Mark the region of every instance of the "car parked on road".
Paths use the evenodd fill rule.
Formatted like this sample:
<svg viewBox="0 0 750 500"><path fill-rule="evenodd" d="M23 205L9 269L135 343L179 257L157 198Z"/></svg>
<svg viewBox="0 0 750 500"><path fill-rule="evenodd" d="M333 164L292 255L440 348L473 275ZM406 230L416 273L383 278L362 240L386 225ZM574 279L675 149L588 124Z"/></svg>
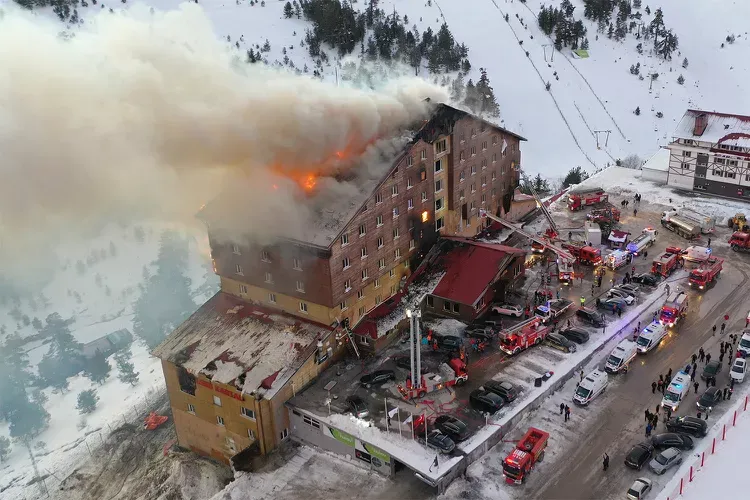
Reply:
<svg viewBox="0 0 750 500"><path fill-rule="evenodd" d="M682 452L676 448L669 448L657 454L649 463L649 467L655 474L662 475L669 469L681 463L682 461Z"/></svg>
<svg viewBox="0 0 750 500"><path fill-rule="evenodd" d="M498 305L493 305L491 308L492 312L503 315L511 316L519 318L523 315L523 308L519 306L510 304L500 304Z"/></svg>
<svg viewBox="0 0 750 500"><path fill-rule="evenodd" d="M372 387L374 385L379 385L385 383L389 381L395 380L395 372L392 370L377 370L373 372L365 375L360 378L360 384L368 388Z"/></svg>
<svg viewBox="0 0 750 500"><path fill-rule="evenodd" d="M429 433L426 438L426 445L431 448L435 449L444 454L450 454L455 448L455 443L450 437L438 430L434 430Z"/></svg>
<svg viewBox="0 0 750 500"><path fill-rule="evenodd" d="M463 344L463 340L461 337L452 335L437 335L433 338L435 338L440 349L455 350L459 349Z"/></svg>
<svg viewBox="0 0 750 500"><path fill-rule="evenodd" d="M544 342L551 347L568 353L576 352L577 350L576 344L565 337L557 333L549 333Z"/></svg>
<svg viewBox="0 0 750 500"><path fill-rule="evenodd" d="M666 432L668 433L663 433L653 436L651 442L655 449L660 451L671 447L677 448L683 450L688 450L693 448L694 442L692 438L686 434Z"/></svg>
<svg viewBox="0 0 750 500"><path fill-rule="evenodd" d="M730 376L736 383L740 383L744 381L745 375L747 371L747 363L746 359L736 358L733 364L730 372Z"/></svg>
<svg viewBox="0 0 750 500"><path fill-rule="evenodd" d="M479 340L483 342L488 342L495 338L495 333L493 329L485 326L486 327L471 327L466 330L466 334L469 338L473 338Z"/></svg>
<svg viewBox="0 0 750 500"><path fill-rule="evenodd" d="M669 419L666 423L666 427L669 432L684 433L698 438L706 436L708 429L706 421L695 417L687 416L683 416L681 417L676 417Z"/></svg>
<svg viewBox="0 0 750 500"><path fill-rule="evenodd" d="M346 398L346 402L349 410L355 417L360 418L364 418L369 416L369 409L366 403L363 398L357 395L351 395Z"/></svg>
<svg viewBox="0 0 750 500"><path fill-rule="evenodd" d="M482 385L485 389L498 395L507 403L511 402L516 399L519 393L518 388L509 382L503 381L488 380Z"/></svg>
<svg viewBox="0 0 750 500"><path fill-rule="evenodd" d="M589 308L582 307L577 310L575 314L577 318L583 322L591 325L597 328L604 327L606 323L601 313Z"/></svg>
<svg viewBox="0 0 750 500"><path fill-rule="evenodd" d="M700 411L712 410L722 399L722 389L715 387L709 387L702 395L697 402L697 406Z"/></svg>
<svg viewBox="0 0 750 500"><path fill-rule="evenodd" d="M620 284L615 286L614 288L623 290L634 296L636 296L639 291L640 291L640 287L634 284L630 283L625 283L627 284Z"/></svg>
<svg viewBox="0 0 750 500"><path fill-rule="evenodd" d="M395 356L391 359L393 359L397 367L410 371L411 369L411 362L410 357L406 356ZM421 373L424 374L429 372L429 367L425 365L424 359L421 363Z"/></svg>
<svg viewBox="0 0 750 500"><path fill-rule="evenodd" d="M625 461L625 465L636 470L641 470L642 468L652 456L654 449L653 445L647 442L643 442L633 446L626 456Z"/></svg>
<svg viewBox="0 0 750 500"><path fill-rule="evenodd" d="M710 377L711 378L715 378L721 370L722 366L721 362L717 360L713 360L706 364L701 374L701 379L705 380Z"/></svg>
<svg viewBox="0 0 750 500"><path fill-rule="evenodd" d="M630 500L642 500L651 490L652 486L652 482L646 478L643 477L636 479L627 492L627 498Z"/></svg>
<svg viewBox="0 0 750 500"><path fill-rule="evenodd" d="M628 305L632 305L635 301L635 297L631 294L623 289L617 288L613 288L608 290L606 296L610 298L617 298L621 299Z"/></svg>
<svg viewBox="0 0 750 500"><path fill-rule="evenodd" d="M637 283L649 286L654 287L658 285L660 281L659 277L651 274L644 273L635 275L630 279L635 283Z"/></svg>
<svg viewBox="0 0 750 500"><path fill-rule="evenodd" d="M494 393L483 389L476 389L470 393L469 400L471 406L476 410L493 414L499 410L504 406L504 401L501 397Z"/></svg>
<svg viewBox="0 0 750 500"><path fill-rule="evenodd" d="M561 335L569 340L574 342L578 344L582 344L586 343L589 339L589 333L581 328L570 328L561 331L560 334Z"/></svg>
<svg viewBox="0 0 750 500"><path fill-rule="evenodd" d="M441 415L436 418L434 423L436 428L448 436L454 441L464 441L470 434L467 424L461 420L451 415Z"/></svg>
<svg viewBox="0 0 750 500"><path fill-rule="evenodd" d="M624 311L627 305L626 301L620 298L616 297L612 297L604 300L597 300L597 308L609 311L614 311L618 308Z"/></svg>

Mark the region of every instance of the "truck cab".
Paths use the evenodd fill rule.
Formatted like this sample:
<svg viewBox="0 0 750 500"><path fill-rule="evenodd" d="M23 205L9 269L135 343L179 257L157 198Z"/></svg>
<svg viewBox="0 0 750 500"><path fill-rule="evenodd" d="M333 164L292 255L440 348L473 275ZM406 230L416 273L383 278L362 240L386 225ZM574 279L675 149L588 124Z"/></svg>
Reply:
<svg viewBox="0 0 750 500"><path fill-rule="evenodd" d="M635 357L637 351L636 344L630 340L625 339L621 341L613 350L607 359L605 366L605 371L612 373L617 373L621 371L626 371L629 364Z"/></svg>
<svg viewBox="0 0 750 500"><path fill-rule="evenodd" d="M671 293L662 307L659 320L662 325L666 325L670 327L674 326L685 313L687 311L688 301L688 295L683 291L676 291Z"/></svg>
<svg viewBox="0 0 750 500"><path fill-rule="evenodd" d="M608 384L608 377L606 373L595 369L594 371L585 376L583 380L577 385L573 399L574 403L584 406L586 405L599 395L604 392Z"/></svg>
<svg viewBox="0 0 750 500"><path fill-rule="evenodd" d="M533 468L536 463L543 460L545 451L549 438L549 433L532 427L526 433L509 454L503 462L503 474L508 484L520 484L524 482L528 474Z"/></svg>

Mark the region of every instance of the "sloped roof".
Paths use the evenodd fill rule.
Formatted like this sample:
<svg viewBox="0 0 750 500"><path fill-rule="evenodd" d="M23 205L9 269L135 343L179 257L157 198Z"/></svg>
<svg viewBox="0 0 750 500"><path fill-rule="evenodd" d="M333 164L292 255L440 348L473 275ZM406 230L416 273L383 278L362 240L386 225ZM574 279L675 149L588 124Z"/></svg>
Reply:
<svg viewBox="0 0 750 500"><path fill-rule="evenodd" d="M250 394L259 390L266 379L263 390L275 393L316 349L318 340L323 340L332 332L329 327L263 308L219 291L154 349L153 355L182 367L194 374L203 374L213 381L226 384L233 384L244 393Z"/></svg>
<svg viewBox="0 0 750 500"><path fill-rule="evenodd" d="M726 143L732 145L741 145L745 146L747 144L735 144L731 141L738 141L745 136L750 136L750 116L712 112L708 111L694 110L687 110L679 122L673 135L674 137L714 143ZM707 120L707 125L703 134L699 136L693 135L696 117L705 113Z"/></svg>
<svg viewBox="0 0 750 500"><path fill-rule="evenodd" d="M608 236L609 241L618 242L624 242L628 239L627 238L630 233L625 231L617 230L612 230L610 233L609 238Z"/></svg>
<svg viewBox="0 0 750 500"><path fill-rule="evenodd" d="M661 148L653 155L642 165L642 169L650 170L663 171L667 171L669 166L670 150L667 148Z"/></svg>
<svg viewBox="0 0 750 500"><path fill-rule="evenodd" d="M514 255L523 254L523 250L517 248L473 241L468 239L456 237L444 238L459 243L442 257L439 262L446 272L431 295L464 304L473 304L479 299L486 288L492 284L498 272L508 264Z"/></svg>

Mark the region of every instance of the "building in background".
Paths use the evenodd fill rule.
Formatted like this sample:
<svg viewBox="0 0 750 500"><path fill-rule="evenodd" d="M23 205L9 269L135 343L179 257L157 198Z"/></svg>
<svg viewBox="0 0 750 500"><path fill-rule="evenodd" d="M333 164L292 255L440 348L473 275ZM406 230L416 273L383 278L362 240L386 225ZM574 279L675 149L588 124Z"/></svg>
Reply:
<svg viewBox="0 0 750 500"><path fill-rule="evenodd" d="M647 180L660 184L666 184L668 179L668 173L671 153L669 148L661 148L642 165L641 170L642 174L640 179Z"/></svg>
<svg viewBox="0 0 750 500"><path fill-rule="evenodd" d="M750 116L729 114L695 110L688 110L680 121L669 145L670 155L667 177L667 185L682 189L734 198L750 200Z"/></svg>

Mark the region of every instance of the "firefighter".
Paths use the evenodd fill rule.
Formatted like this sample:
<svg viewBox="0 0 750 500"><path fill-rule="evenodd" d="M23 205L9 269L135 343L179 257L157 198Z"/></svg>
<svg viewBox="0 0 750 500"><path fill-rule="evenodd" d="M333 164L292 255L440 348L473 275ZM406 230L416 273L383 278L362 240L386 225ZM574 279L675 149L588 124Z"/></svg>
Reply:
<svg viewBox="0 0 750 500"><path fill-rule="evenodd" d="M583 307L585 306L585 302L586 300L584 296L582 295L580 299L580 303L581 307Z"/></svg>

